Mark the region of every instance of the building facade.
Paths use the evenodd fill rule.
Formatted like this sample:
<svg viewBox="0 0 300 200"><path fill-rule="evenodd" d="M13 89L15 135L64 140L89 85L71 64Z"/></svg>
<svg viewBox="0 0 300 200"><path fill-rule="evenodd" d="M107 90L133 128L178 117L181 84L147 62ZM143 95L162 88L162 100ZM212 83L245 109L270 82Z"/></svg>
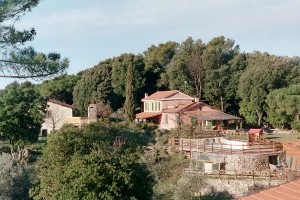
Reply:
<svg viewBox="0 0 300 200"><path fill-rule="evenodd" d="M241 119L231 115L229 115L202 102L199 102L199 99L192 97L181 92L177 90L173 90L171 91L159 91L149 96L146 94L142 101L143 108L143 112L136 114L136 121L141 122L150 122L159 125L160 129L169 129L176 128L182 125L189 125L193 126L198 125L204 128L208 127L212 128L220 128L223 121L235 120L237 122Z"/></svg>
<svg viewBox="0 0 300 200"><path fill-rule="evenodd" d="M44 122L42 125L41 132L41 136L46 136L51 133L52 130L56 130L60 129L63 125L66 118L70 118L73 117L73 110L71 105L52 99L49 99L47 103L48 106L47 109Z"/></svg>

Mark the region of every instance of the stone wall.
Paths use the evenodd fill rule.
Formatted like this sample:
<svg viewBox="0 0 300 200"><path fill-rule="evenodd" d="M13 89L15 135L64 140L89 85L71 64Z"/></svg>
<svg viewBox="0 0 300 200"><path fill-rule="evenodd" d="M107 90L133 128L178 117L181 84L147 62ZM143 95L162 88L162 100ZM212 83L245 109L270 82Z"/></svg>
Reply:
<svg viewBox="0 0 300 200"><path fill-rule="evenodd" d="M269 169L269 156L267 155L228 155L225 160L225 170L234 171L234 170L241 171L250 170L259 171L267 169Z"/></svg>
<svg viewBox="0 0 300 200"><path fill-rule="evenodd" d="M261 155L257 154L252 154L254 155L249 154L229 155L224 154L206 153L202 153L192 152L192 160L206 161L214 163L224 163L225 169L225 170L232 171L253 171L251 170L258 171L266 170L270 169L269 164L269 158L272 154L268 155L262 154ZM286 155L284 151L283 151L278 154L278 158L279 164L286 167L285 160L286 159Z"/></svg>
<svg viewBox="0 0 300 200"><path fill-rule="evenodd" d="M282 180L258 180L244 179L246 180L238 179L205 179L206 183L217 192L222 192L227 191L227 192L235 197L238 197L247 195L261 190L262 189L267 188L281 184L287 181Z"/></svg>

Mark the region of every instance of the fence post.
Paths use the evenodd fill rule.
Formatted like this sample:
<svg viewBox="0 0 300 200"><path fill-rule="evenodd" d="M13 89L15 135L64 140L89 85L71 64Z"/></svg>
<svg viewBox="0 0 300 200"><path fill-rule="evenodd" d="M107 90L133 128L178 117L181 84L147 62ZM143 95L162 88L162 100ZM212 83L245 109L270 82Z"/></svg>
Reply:
<svg viewBox="0 0 300 200"><path fill-rule="evenodd" d="M232 144L230 144L230 154L232 154Z"/></svg>
<svg viewBox="0 0 300 200"><path fill-rule="evenodd" d="M223 153L223 147L221 142L221 153Z"/></svg>
<svg viewBox="0 0 300 200"><path fill-rule="evenodd" d="M183 138L181 138L181 150L183 153Z"/></svg>
<svg viewBox="0 0 300 200"><path fill-rule="evenodd" d="M189 144L190 156L190 158L192 158L192 142L190 138Z"/></svg>
<svg viewBox="0 0 300 200"><path fill-rule="evenodd" d="M242 152L244 155L244 145L242 143Z"/></svg>

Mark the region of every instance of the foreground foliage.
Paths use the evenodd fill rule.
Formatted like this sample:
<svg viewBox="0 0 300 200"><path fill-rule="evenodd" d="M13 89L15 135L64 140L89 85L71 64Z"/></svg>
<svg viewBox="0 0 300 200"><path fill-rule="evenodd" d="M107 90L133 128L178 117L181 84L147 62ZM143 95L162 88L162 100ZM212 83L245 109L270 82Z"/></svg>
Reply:
<svg viewBox="0 0 300 200"><path fill-rule="evenodd" d="M50 135L39 164L39 171L40 183L31 191L31 195L36 199L135 199L152 199L152 189L154 181L149 171L145 165L138 160L142 152L140 146L143 140L144 134L135 126L133 130L125 126L120 126L112 125L109 127L103 124L91 124L81 130L73 127L66 127Z"/></svg>
<svg viewBox="0 0 300 200"><path fill-rule="evenodd" d="M39 4L40 0L1 0L0 3L0 77L21 78L35 78L52 77L65 71L69 64L68 59L61 59L59 53L52 53L46 54L37 52L31 47L21 48L25 43L34 39L36 32L34 28L27 30L17 30L15 27L15 22L19 20L21 16L28 12L33 8Z"/></svg>
<svg viewBox="0 0 300 200"><path fill-rule="evenodd" d="M46 107L46 103L45 99L41 97L39 93L35 90L34 85L29 82L25 82L21 84L14 82L7 86L0 96L0 131L4 139L10 142L12 155L14 155L17 161L23 162L23 158L24 150L26 145L37 141L44 115L43 113Z"/></svg>
<svg viewBox="0 0 300 200"><path fill-rule="evenodd" d="M9 200L20 199L25 200L30 199L29 195L28 194L29 190L32 185L32 184L29 177L30 173L31 170L29 168L25 168L16 164L12 158L11 155L3 153L0 157L0 199L3 200Z"/></svg>

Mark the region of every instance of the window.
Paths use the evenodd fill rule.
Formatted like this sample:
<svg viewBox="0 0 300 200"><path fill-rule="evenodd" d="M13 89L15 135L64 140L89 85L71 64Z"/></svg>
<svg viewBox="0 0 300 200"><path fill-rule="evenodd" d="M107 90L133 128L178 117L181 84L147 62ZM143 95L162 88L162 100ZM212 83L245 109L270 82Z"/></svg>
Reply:
<svg viewBox="0 0 300 200"><path fill-rule="evenodd" d="M47 110L46 115L47 118L52 118L53 116L52 110Z"/></svg>
<svg viewBox="0 0 300 200"><path fill-rule="evenodd" d="M165 114L164 117L164 124L168 124L168 114Z"/></svg>
<svg viewBox="0 0 300 200"><path fill-rule="evenodd" d="M148 111L153 112L162 110L160 108L160 102L145 102L144 105L144 111Z"/></svg>
<svg viewBox="0 0 300 200"><path fill-rule="evenodd" d="M278 156L276 155L274 156L269 156L269 164L278 165Z"/></svg>
<svg viewBox="0 0 300 200"><path fill-rule="evenodd" d="M47 129L42 129L41 135L42 137L46 137L47 135Z"/></svg>

